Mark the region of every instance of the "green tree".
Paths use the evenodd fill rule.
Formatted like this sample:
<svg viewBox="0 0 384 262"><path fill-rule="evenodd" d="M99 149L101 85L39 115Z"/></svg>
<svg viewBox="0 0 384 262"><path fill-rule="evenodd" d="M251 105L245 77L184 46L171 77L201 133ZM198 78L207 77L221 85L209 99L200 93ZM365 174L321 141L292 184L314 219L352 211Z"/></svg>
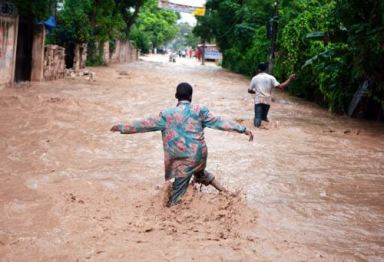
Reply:
<svg viewBox="0 0 384 262"><path fill-rule="evenodd" d="M365 1L353 0L279 0L279 13L278 20L274 19L278 27L276 54L274 61L274 73L278 78L283 79L293 72L297 72L298 78L288 89L291 93L317 102L336 112L345 112L358 86L365 80L369 80L369 103L373 109L367 109L379 111L384 104L384 64L380 61L384 61L384 2L379 0L369 0ZM208 0L206 4L207 11L205 17L199 18L194 33L203 39L215 39L223 53L223 66L231 70L249 75L254 74L254 68L259 61L266 61L270 48L269 31L271 17L273 13L273 1L267 0Z"/></svg>
<svg viewBox="0 0 384 262"><path fill-rule="evenodd" d="M59 12L57 18L58 26L53 33L54 35L52 41L62 45L66 45L68 43L87 43L91 38L93 34L90 19L90 14L92 10L92 0L84 0L80 1L76 0L65 0L63 10Z"/></svg>
<svg viewBox="0 0 384 262"><path fill-rule="evenodd" d="M93 31L94 36L97 41L107 41L118 38L122 38L123 33L122 33L125 27L125 22L123 19L122 15L119 11L114 0L93 0L90 20Z"/></svg>
<svg viewBox="0 0 384 262"><path fill-rule="evenodd" d="M125 23L124 34L127 38L130 32L131 28L136 21L137 18L140 12L142 7L148 0L115 0L115 4Z"/></svg>
<svg viewBox="0 0 384 262"><path fill-rule="evenodd" d="M103 43L109 41L113 42L116 39L127 39L127 31L130 24L134 22L135 13L138 12L143 1L130 1L108 0L65 0L63 8L58 14L58 26L49 37L49 41L55 43L66 46L72 46L76 44L88 43L88 57L87 62L90 64L101 64L103 61ZM131 14L132 8L136 8ZM130 11L130 15L126 14Z"/></svg>
<svg viewBox="0 0 384 262"><path fill-rule="evenodd" d="M177 22L178 16L177 14L171 11L163 10L158 9L156 0L148 0L144 5L141 10L135 24L132 27L129 37L142 52L145 53L149 52L150 49L159 47L165 43L169 41L175 37L178 30L176 22Z"/></svg>
<svg viewBox="0 0 384 262"><path fill-rule="evenodd" d="M15 0L12 2L14 2L18 10L19 15L25 16L28 17L32 17L39 21L44 19L51 15L52 8L54 8L56 1L57 0L36 0L32 1L28 0Z"/></svg>
<svg viewBox="0 0 384 262"><path fill-rule="evenodd" d="M187 23L179 23L178 25L177 23L178 30L177 34L173 42L173 48L176 49L183 49L187 47L188 46L194 48L197 46L198 40L196 36L192 33L193 27Z"/></svg>
<svg viewBox="0 0 384 262"><path fill-rule="evenodd" d="M380 0L369 0L365 1L349 0L336 0L337 5L333 14L333 18L335 21L333 30L337 32L340 28L344 28L347 32L347 38L345 42L348 46L348 61L352 63L349 78L353 80L355 88L359 82L366 78L371 82L369 91L369 95L382 106L384 106L384 16L384 2Z"/></svg>
<svg viewBox="0 0 384 262"><path fill-rule="evenodd" d="M197 18L197 24L193 32L203 40L216 42L223 54L223 67L227 68L233 71L250 75L254 74L256 65L262 61L266 61L268 52L269 40L267 36L266 24L269 18L269 14L273 12L269 1L265 0L241 1L243 0L208 0L206 4L206 16Z"/></svg>
<svg viewBox="0 0 384 262"><path fill-rule="evenodd" d="M330 86L338 82L328 83L332 80L336 81L336 77L328 78L326 82L325 79L320 77L323 75L318 71L321 67L316 63L302 70L305 61L324 51L328 50L322 41L310 41L306 40L306 35L314 31L328 31L329 27L329 20L330 14L334 7L335 1L324 1L312 0L305 3L296 4L294 8L300 12L292 19L288 19L283 16L283 19L288 23L281 27L279 38L279 55L276 60L275 73L280 78L284 78L292 72L296 72L299 76L296 82L291 85L289 90L292 94L321 102L327 104L334 95L330 91L327 95L325 91L326 86ZM328 46L328 48L333 48L333 46ZM291 15L286 12L288 17ZM324 85L322 90L321 85Z"/></svg>
<svg viewBox="0 0 384 262"><path fill-rule="evenodd" d="M114 0L92 0L92 9L90 15L90 20L92 31L92 36L88 42L88 46L87 63L91 65L95 65L102 64L104 61L103 57L104 53L104 42L111 42L116 39L120 39L125 38L123 31L126 25L120 12L119 9Z"/></svg>

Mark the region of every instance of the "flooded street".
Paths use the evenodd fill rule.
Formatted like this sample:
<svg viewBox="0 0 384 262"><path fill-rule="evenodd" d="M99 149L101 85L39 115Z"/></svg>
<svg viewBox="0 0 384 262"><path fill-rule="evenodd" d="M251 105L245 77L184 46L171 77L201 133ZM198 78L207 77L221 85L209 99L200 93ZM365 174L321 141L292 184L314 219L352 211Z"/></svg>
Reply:
<svg viewBox="0 0 384 262"><path fill-rule="evenodd" d="M225 261L384 261L384 124L357 120L333 115L313 104L277 91L270 112L271 128L256 130L253 126L253 96L247 93L249 79L212 65L201 66L194 60L180 59L175 63L169 63L167 56L149 56L136 63L94 68L96 82L79 78L28 84L15 88L7 88L0 91L0 259L4 261ZM209 188L190 189L182 205L169 209L162 206L165 193L162 187L164 180L162 140L160 132L130 135L113 134L109 130L114 123L156 115L163 109L177 104L174 98L176 84L187 81L194 87L193 103L207 105L214 114L229 117L245 125L254 132L254 143L248 143L247 136L207 129L205 133L209 152L207 168L234 194L222 195Z"/></svg>

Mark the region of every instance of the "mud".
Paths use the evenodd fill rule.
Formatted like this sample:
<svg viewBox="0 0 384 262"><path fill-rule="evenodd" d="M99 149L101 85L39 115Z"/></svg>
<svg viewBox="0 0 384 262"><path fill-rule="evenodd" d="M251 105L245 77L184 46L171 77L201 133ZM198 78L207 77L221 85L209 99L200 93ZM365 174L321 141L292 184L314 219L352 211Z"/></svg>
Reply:
<svg viewBox="0 0 384 262"><path fill-rule="evenodd" d="M209 64L204 67L189 59L180 59L175 63L168 63L166 56L152 56L135 63L108 67L92 68L97 75L96 82L79 78L28 84L0 91L0 261L191 261L383 261L384 254L384 126L379 123L354 120L331 114L312 104L276 91L270 114L270 130L255 130L252 126L253 109L252 98L246 91L250 80ZM165 189L163 185L163 155L160 133L121 135L110 133L109 128L119 120L135 119L156 114L162 109L175 104L174 95L176 84L188 80L194 87L194 103L207 105L215 114L231 117L254 131L255 141L249 144L246 136L206 129L206 137L209 150L208 169L233 193L228 195L220 194L209 188L191 187L182 204L170 209L164 207Z"/></svg>

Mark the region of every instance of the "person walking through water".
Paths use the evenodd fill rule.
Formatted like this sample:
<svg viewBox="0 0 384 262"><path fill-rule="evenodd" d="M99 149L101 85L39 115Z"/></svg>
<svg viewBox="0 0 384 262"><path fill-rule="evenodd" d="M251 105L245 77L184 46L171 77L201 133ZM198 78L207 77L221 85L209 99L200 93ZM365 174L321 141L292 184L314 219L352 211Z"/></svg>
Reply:
<svg viewBox="0 0 384 262"><path fill-rule="evenodd" d="M248 89L248 93L255 94L254 110L255 114L254 121L254 126L258 128L260 127L263 121L269 122L268 118L268 114L272 98L271 96L272 90L275 87L279 88L283 90L288 86L291 81L295 79L295 74L290 75L288 79L284 82L280 84L275 77L265 72L268 66L266 63L260 63L258 66L258 74L252 78L250 85Z"/></svg>
<svg viewBox="0 0 384 262"><path fill-rule="evenodd" d="M227 191L217 180L212 174L205 170L207 161L207 148L204 137L203 131L205 127L226 131L234 131L249 136L249 141L253 141L253 133L249 131L245 127L225 118L215 116L209 111L207 107L191 104L193 89L188 83L180 83L177 87L175 96L178 100L177 106L166 109L160 112L159 116L123 124L114 125L111 129L112 132L119 132L122 134L130 134L157 131L161 130L164 150L165 180L169 181L174 178L170 197L167 205L172 206L180 202L182 196L186 193L191 177L194 176L194 181L206 185L211 185L219 191Z"/></svg>

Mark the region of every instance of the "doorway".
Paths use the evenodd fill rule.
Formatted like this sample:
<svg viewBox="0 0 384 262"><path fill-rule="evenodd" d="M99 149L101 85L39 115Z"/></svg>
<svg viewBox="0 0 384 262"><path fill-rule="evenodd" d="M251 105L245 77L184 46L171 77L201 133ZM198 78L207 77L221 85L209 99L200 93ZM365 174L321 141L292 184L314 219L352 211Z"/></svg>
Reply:
<svg viewBox="0 0 384 262"><path fill-rule="evenodd" d="M32 18L20 16L19 19L19 23L17 41L16 59L15 78L15 82L26 81L31 81L32 57L33 31L34 24Z"/></svg>

